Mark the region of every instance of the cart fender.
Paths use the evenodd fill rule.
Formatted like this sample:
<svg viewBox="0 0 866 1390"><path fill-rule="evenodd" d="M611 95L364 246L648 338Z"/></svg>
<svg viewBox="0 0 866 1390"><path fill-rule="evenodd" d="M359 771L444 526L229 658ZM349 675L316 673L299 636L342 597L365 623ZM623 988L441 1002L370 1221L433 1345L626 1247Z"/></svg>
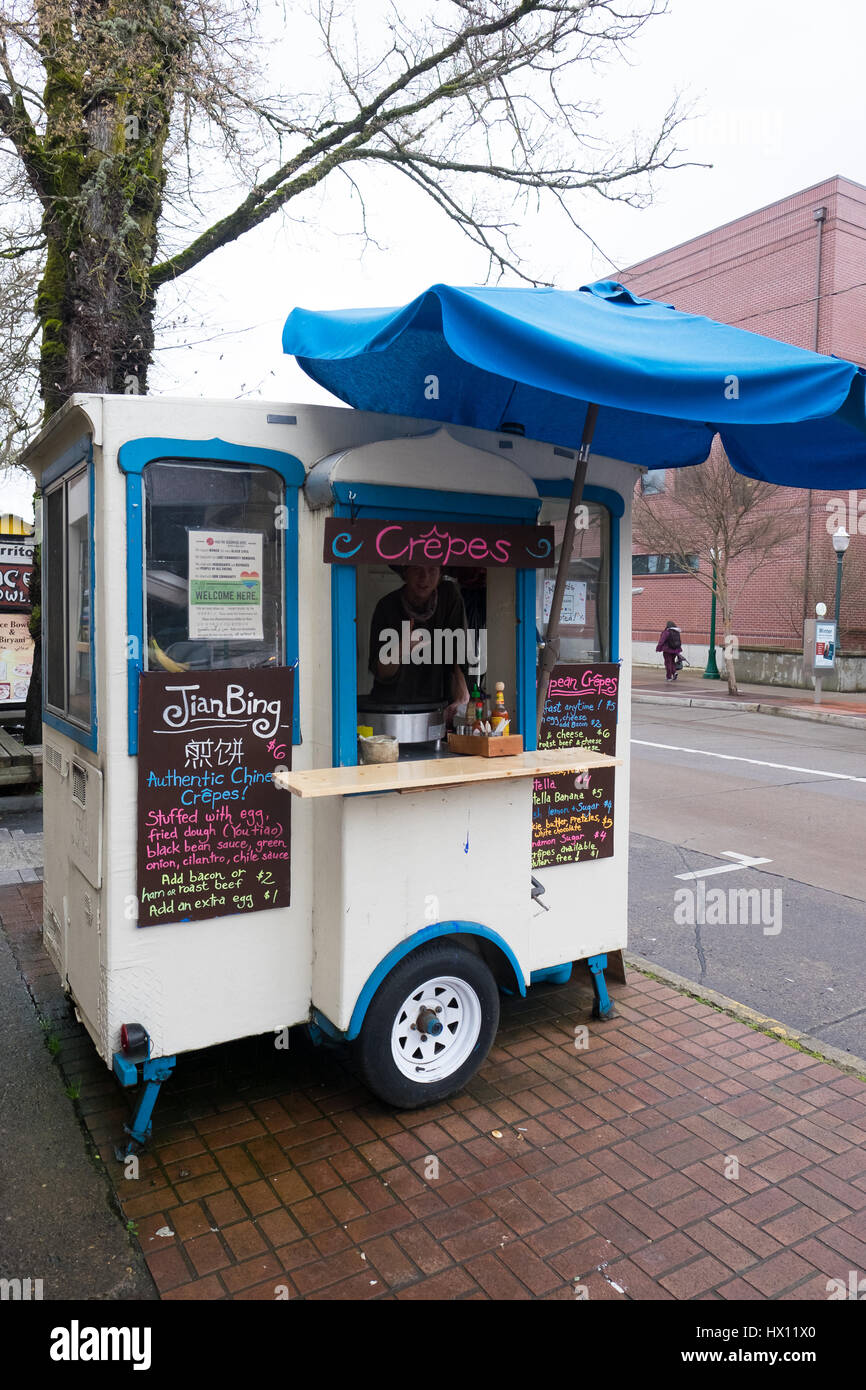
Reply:
<svg viewBox="0 0 866 1390"><path fill-rule="evenodd" d="M446 921L423 928L393 948L369 976L356 1002L348 1028L341 1036L347 1041L353 1041L360 1033L370 1001L382 982L400 960L420 946L434 939L449 936L476 936L490 941L504 956L511 968L518 991L524 997L526 993L526 984L524 976L512 949L503 938L489 928L477 923L466 921Z"/></svg>

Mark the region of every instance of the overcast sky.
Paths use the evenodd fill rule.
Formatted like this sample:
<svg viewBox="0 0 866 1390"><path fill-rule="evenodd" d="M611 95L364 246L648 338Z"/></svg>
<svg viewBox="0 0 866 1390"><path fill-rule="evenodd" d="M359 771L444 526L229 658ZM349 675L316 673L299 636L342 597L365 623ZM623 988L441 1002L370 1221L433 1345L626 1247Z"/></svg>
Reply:
<svg viewBox="0 0 866 1390"><path fill-rule="evenodd" d="M861 74L866 43L866 7L857 0L733 0L716 5L706 0L670 0L669 13L650 22L633 46L631 66L610 68L600 92L618 132L651 128L677 91L694 104L694 117L679 133L684 158L713 166L665 172L656 177L654 204L637 211L589 195L581 211L583 223L604 254L551 216L527 219L521 241L531 274L568 289L614 273L624 267L837 173L866 185L866 87ZM378 245L362 245L356 212L340 180L292 210L293 220L278 217L211 258L183 281L190 338L197 346L168 347L158 353L149 388L171 394L234 398L240 395L299 402L331 399L280 352L281 325L294 305L316 308L404 304L434 282L483 283L487 260L421 194L409 197L403 184L373 174L366 183L367 223ZM26 486L0 484L0 509L30 512ZM364 0L357 0L353 12L362 21ZM163 298L161 311L175 312Z"/></svg>

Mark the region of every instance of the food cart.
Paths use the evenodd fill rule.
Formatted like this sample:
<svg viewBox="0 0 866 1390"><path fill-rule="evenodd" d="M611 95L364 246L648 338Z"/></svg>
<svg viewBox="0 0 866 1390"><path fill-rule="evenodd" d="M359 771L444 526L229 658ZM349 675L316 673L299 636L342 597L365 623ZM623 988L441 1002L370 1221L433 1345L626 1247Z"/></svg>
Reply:
<svg viewBox="0 0 866 1390"><path fill-rule="evenodd" d="M850 487L866 478L863 370L641 299L610 281L571 292L434 288L402 310L290 317L283 344L313 377L352 407L75 395L45 427L24 458L44 492L45 943L98 1050L125 1085L143 1082L129 1143L146 1139L156 1094L182 1052L298 1024L351 1045L369 1087L393 1106L421 1106L458 1090L482 1061L497 1029L499 993L568 978L574 961L588 961L601 1018L612 1009L603 978L608 955L626 944L632 494L641 469L700 464L718 431L734 467L748 476L801 486ZM403 738L396 763L359 765L359 735L383 714L370 687L375 616L406 563L436 566L487 641L475 673L490 688L501 681L522 750L499 757L463 756L442 745L443 708L410 703L395 712Z"/></svg>
<svg viewBox="0 0 866 1390"><path fill-rule="evenodd" d="M483 1060L496 1032L500 988L523 994L534 980L568 978L573 960L590 959L601 1013L609 1012L603 956L626 942L628 699L617 665L629 647L629 505L637 469L614 461L590 465L586 504L591 520L576 543L571 612L564 655L579 671L605 670L604 691L588 686L573 703L608 710L595 742L612 748L619 727L617 758L588 747L535 748L536 645L570 486L562 475L575 455L505 433L434 427L422 420L314 406L76 395L45 428L26 458L43 492L45 673L45 944L99 1053L126 1084L144 1078L144 1097L130 1129L135 1141L146 1138L154 1096L181 1052L303 1023L354 1044L362 1073L377 1093L398 1106L425 1104L459 1087ZM466 545L486 602L486 669L504 684L523 753L499 758L459 757L431 742L403 746L396 764L358 766L358 706L368 679L364 634L375 597L399 583L389 565L424 534L450 551L450 574ZM390 527L382 553L351 554L372 518ZM549 831L533 852L534 817ZM562 806L572 834L556 834ZM292 796L270 780L278 766Z"/></svg>

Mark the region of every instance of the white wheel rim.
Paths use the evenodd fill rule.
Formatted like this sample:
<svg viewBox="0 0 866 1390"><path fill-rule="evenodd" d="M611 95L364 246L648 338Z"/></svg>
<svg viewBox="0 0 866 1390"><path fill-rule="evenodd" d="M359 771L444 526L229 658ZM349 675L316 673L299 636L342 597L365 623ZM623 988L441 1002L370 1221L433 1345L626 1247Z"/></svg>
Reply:
<svg viewBox="0 0 866 1390"><path fill-rule="evenodd" d="M401 1074L417 1083L426 1084L451 1076L460 1069L471 1054L480 1036L482 1019L481 1003L475 991L465 980L448 976L432 978L414 988L397 1011L391 1034L392 1057ZM422 1032L425 1021L433 1019L441 1023L442 1033Z"/></svg>

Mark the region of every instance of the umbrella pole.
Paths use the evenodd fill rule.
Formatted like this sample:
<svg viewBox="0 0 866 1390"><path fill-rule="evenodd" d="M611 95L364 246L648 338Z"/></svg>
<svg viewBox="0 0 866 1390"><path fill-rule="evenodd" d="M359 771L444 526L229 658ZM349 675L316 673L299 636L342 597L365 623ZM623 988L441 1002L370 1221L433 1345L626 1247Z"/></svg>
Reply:
<svg viewBox="0 0 866 1390"><path fill-rule="evenodd" d="M545 635L542 659L537 686L537 706L536 710L537 734L540 731L550 678L559 654L559 636L562 605L573 546L576 523L576 511L581 502L593 436L599 408L597 404L589 403L587 409L577 460L549 616Z"/></svg>

